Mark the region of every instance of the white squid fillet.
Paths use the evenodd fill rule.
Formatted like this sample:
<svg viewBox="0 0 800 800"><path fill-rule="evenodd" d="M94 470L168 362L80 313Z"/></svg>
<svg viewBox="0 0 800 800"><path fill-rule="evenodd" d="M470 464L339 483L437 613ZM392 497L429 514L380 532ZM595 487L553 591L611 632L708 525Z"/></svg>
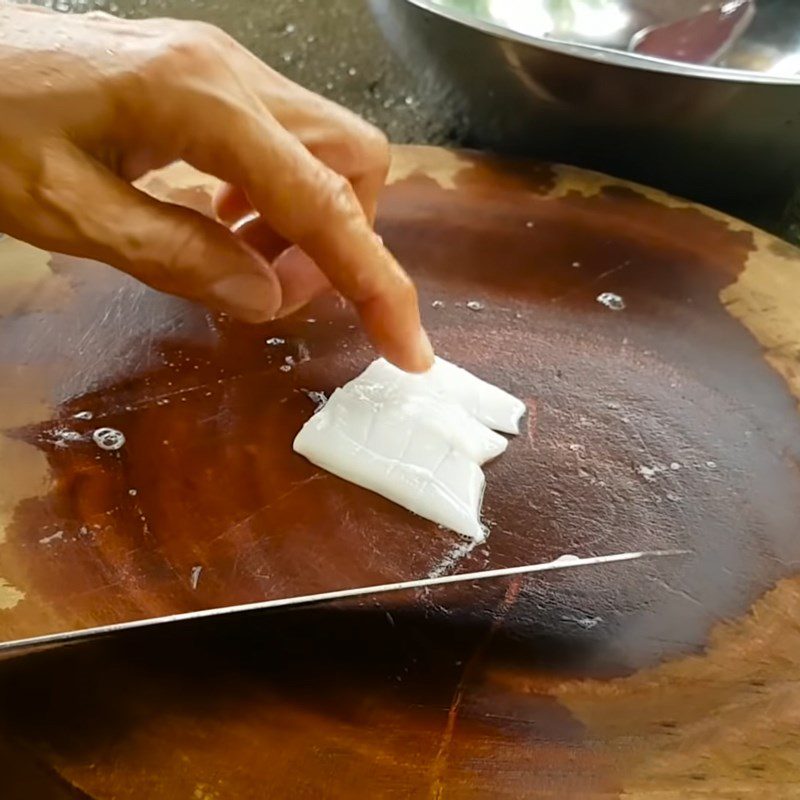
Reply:
<svg viewBox="0 0 800 800"><path fill-rule="evenodd" d="M526 407L520 400L439 357L426 374L414 375L401 371L382 358L372 363L362 374L335 392L324 406L304 425L294 442L294 450L318 466L342 478L373 491L423 517L479 542L486 536L479 519L485 481L481 465L504 452L508 441L494 430L517 434Z"/></svg>

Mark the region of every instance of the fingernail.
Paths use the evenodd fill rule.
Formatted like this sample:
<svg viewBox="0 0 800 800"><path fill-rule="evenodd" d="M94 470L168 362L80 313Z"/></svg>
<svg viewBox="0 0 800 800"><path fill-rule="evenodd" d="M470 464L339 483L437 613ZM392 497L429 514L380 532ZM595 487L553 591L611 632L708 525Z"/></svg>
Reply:
<svg viewBox="0 0 800 800"><path fill-rule="evenodd" d="M211 285L210 290L211 294L228 313L249 322L264 322L273 319L280 303L280 298L276 289L276 282L274 278L252 274L239 274L224 278Z"/></svg>
<svg viewBox="0 0 800 800"><path fill-rule="evenodd" d="M429 338L426 332L423 328L420 328L419 341L419 352L422 371L427 371L433 365L435 354Z"/></svg>
<svg viewBox="0 0 800 800"><path fill-rule="evenodd" d="M316 267L315 262L302 250L296 246L291 246L285 250L274 259L272 263L273 268L277 271L280 269L302 270L306 271Z"/></svg>

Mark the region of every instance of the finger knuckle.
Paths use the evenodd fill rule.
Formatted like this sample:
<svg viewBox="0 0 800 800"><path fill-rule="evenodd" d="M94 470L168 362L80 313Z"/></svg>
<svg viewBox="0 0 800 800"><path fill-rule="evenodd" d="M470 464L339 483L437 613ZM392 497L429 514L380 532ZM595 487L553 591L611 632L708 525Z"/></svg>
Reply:
<svg viewBox="0 0 800 800"><path fill-rule="evenodd" d="M201 21L191 21L186 23L188 29L192 34L196 38L203 42L207 46L222 47L226 47L235 43L232 37L220 28L213 24Z"/></svg>
<svg viewBox="0 0 800 800"><path fill-rule="evenodd" d="M348 179L337 173L331 172L327 178L322 211L325 216L335 218L350 218L360 216L360 206L354 190Z"/></svg>
<svg viewBox="0 0 800 800"><path fill-rule="evenodd" d="M131 273L141 277L150 285L162 291L187 295L194 283L191 279L191 267L195 262L195 250L198 240L196 228L188 219L182 221L178 219L170 219L169 230L157 230L152 227L141 233L131 229L123 237L120 243L120 248L126 259ZM154 247L154 241L158 243L158 248Z"/></svg>
<svg viewBox="0 0 800 800"><path fill-rule="evenodd" d="M344 151L346 160L351 166L354 175L362 176L367 174L384 173L388 171L390 160L390 147L387 137L376 127L354 114L347 112L338 134L341 139L339 145Z"/></svg>
<svg viewBox="0 0 800 800"><path fill-rule="evenodd" d="M398 270L395 277L395 284L394 295L398 302L406 306L416 305L418 301L417 289L410 277L403 270Z"/></svg>
<svg viewBox="0 0 800 800"><path fill-rule="evenodd" d="M155 68L171 76L207 72L212 70L222 61L224 49L228 46L229 37L220 29L210 24L192 21L180 23L171 27L164 38L163 46L154 61Z"/></svg>
<svg viewBox="0 0 800 800"><path fill-rule="evenodd" d="M118 19L109 13L97 10L92 10L94 11L87 12L83 15L83 19L90 21L105 22L112 21L116 22Z"/></svg>
<svg viewBox="0 0 800 800"><path fill-rule="evenodd" d="M365 122L361 132L362 162L366 168L375 171L387 171L390 163L390 147L389 142L385 134L375 127Z"/></svg>
<svg viewBox="0 0 800 800"><path fill-rule="evenodd" d="M184 284L192 271L201 253L196 252L202 247L203 238L198 235L197 226L191 221L188 216L182 221L175 219L171 221L168 242L158 259L164 280L176 286Z"/></svg>
<svg viewBox="0 0 800 800"><path fill-rule="evenodd" d="M313 247L317 242L329 238L333 231L341 232L357 230L358 225L363 222L363 213L357 197L348 179L337 173L325 170L314 179L315 184L313 208L295 209L292 213L294 233L293 237L299 245L307 244Z"/></svg>

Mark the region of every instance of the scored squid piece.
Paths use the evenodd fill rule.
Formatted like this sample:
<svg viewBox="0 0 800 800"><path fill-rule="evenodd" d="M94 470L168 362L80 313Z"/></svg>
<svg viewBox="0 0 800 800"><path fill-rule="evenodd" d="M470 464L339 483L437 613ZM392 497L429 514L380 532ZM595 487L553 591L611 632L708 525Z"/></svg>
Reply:
<svg viewBox="0 0 800 800"><path fill-rule="evenodd" d="M316 465L344 479L375 492L417 514L479 542L486 536L480 517L485 480L481 465L503 453L509 442L494 430L517 434L526 407L519 399L439 357L427 373L416 375L403 372L381 358L374 362L358 377L334 392L326 404L309 419L295 439L294 450Z"/></svg>

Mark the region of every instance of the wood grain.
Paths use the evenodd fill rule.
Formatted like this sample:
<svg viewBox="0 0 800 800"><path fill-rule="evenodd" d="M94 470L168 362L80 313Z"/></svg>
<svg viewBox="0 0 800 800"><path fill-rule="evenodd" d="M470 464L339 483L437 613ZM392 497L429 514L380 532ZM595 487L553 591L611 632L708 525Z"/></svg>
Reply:
<svg viewBox="0 0 800 800"><path fill-rule="evenodd" d="M685 798L794 797L800 789L794 696L800 475L798 252L739 222L649 190L581 171L422 148L399 148L378 221L381 234L418 282L426 325L439 352L526 399L528 428L489 470L485 514L493 529L487 544L470 552L453 536L288 454L291 438L315 407L304 391L328 391L363 368L372 355L349 309L327 297L292 319L259 327L241 326L140 286L104 267L0 241L0 421L0 636L1 640L389 579L528 562L558 556L678 546L692 551L683 561L638 563L302 612L197 623L9 659L0 665L0 737L5 775L20 797L39 780L36 797L149 798ZM209 181L179 167L149 180L149 191L205 210ZM89 436L100 425L123 430L127 442L119 452L100 452ZM606 290L624 297L625 311L612 312L595 300Z"/></svg>

